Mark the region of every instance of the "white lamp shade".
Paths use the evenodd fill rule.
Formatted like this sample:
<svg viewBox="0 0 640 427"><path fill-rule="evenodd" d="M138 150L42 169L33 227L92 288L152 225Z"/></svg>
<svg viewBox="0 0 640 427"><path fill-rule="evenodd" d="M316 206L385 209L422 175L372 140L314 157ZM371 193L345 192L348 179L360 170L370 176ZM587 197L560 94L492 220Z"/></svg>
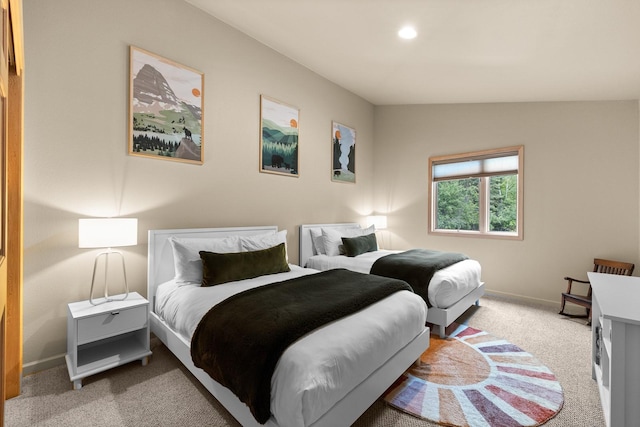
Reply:
<svg viewBox="0 0 640 427"><path fill-rule="evenodd" d="M382 230L387 228L387 216L385 215L371 215L373 216L368 216L367 219L368 226L373 225L374 225L375 229L378 230Z"/></svg>
<svg viewBox="0 0 640 427"><path fill-rule="evenodd" d="M79 219L79 248L106 248L137 245L137 218L89 218L85 219Z"/></svg>

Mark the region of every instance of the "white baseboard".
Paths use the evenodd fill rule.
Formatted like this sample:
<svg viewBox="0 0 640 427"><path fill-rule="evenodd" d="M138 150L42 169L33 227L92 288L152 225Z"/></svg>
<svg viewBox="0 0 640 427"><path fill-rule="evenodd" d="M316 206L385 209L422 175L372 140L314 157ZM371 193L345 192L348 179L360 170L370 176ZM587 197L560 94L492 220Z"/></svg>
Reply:
<svg viewBox="0 0 640 427"><path fill-rule="evenodd" d="M492 290L486 290L484 295L487 295L505 299L509 299L518 301L530 304L541 305L552 307L559 308L560 304L560 291L558 294L558 301L553 301L539 298L535 298ZM481 299L480 304L481 306Z"/></svg>
<svg viewBox="0 0 640 427"><path fill-rule="evenodd" d="M23 364L23 370L22 375L24 376L45 370L56 366L65 364L65 353L57 355L48 358L27 363Z"/></svg>

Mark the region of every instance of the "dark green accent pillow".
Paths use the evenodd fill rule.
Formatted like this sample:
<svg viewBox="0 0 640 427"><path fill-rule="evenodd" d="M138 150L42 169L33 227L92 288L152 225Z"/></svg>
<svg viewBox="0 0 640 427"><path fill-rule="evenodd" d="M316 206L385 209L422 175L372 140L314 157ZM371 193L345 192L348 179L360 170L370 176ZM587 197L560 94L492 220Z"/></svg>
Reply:
<svg viewBox="0 0 640 427"><path fill-rule="evenodd" d="M206 287L238 280L253 278L264 275L290 271L286 258L286 253L285 244L283 243L271 248L248 252L218 253L203 251L199 252L203 267L203 275L202 286Z"/></svg>
<svg viewBox="0 0 640 427"><path fill-rule="evenodd" d="M346 255L350 257L354 257L361 254L368 252L376 251L378 249L377 244L375 233L370 234L351 238L346 237L342 237L342 240Z"/></svg>

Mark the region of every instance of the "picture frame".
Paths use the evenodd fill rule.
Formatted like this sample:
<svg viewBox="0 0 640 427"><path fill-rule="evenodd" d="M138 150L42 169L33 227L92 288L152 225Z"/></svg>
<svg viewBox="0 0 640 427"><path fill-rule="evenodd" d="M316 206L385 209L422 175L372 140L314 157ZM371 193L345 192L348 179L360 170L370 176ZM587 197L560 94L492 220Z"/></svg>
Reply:
<svg viewBox="0 0 640 427"><path fill-rule="evenodd" d="M128 150L130 155L195 164L204 164L204 74L196 70L137 47L130 45L129 108L129 133Z"/></svg>
<svg viewBox="0 0 640 427"><path fill-rule="evenodd" d="M260 99L260 172L290 176L299 178L299 109L295 107L261 94Z"/></svg>
<svg viewBox="0 0 640 427"><path fill-rule="evenodd" d="M333 182L356 183L356 130L353 128L338 122L332 120L332 136L331 140L332 154L331 178Z"/></svg>

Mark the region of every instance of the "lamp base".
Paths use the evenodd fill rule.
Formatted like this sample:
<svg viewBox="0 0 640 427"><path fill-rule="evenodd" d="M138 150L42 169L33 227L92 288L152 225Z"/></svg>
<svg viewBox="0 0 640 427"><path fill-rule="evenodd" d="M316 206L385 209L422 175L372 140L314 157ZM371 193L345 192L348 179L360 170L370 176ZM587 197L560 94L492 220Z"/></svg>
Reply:
<svg viewBox="0 0 640 427"><path fill-rule="evenodd" d="M129 289L126 277L126 272L124 258L123 254L119 251L113 251L110 247L107 251L99 253L95 258L90 293L89 302L94 306L113 301L121 301L126 299L129 294ZM120 255L122 264L125 292L124 296L119 298L111 298L109 297L107 276L109 256L113 254L117 254ZM96 274L98 262L99 258L104 255L105 257L104 289L104 300L98 302L94 301L93 296Z"/></svg>

